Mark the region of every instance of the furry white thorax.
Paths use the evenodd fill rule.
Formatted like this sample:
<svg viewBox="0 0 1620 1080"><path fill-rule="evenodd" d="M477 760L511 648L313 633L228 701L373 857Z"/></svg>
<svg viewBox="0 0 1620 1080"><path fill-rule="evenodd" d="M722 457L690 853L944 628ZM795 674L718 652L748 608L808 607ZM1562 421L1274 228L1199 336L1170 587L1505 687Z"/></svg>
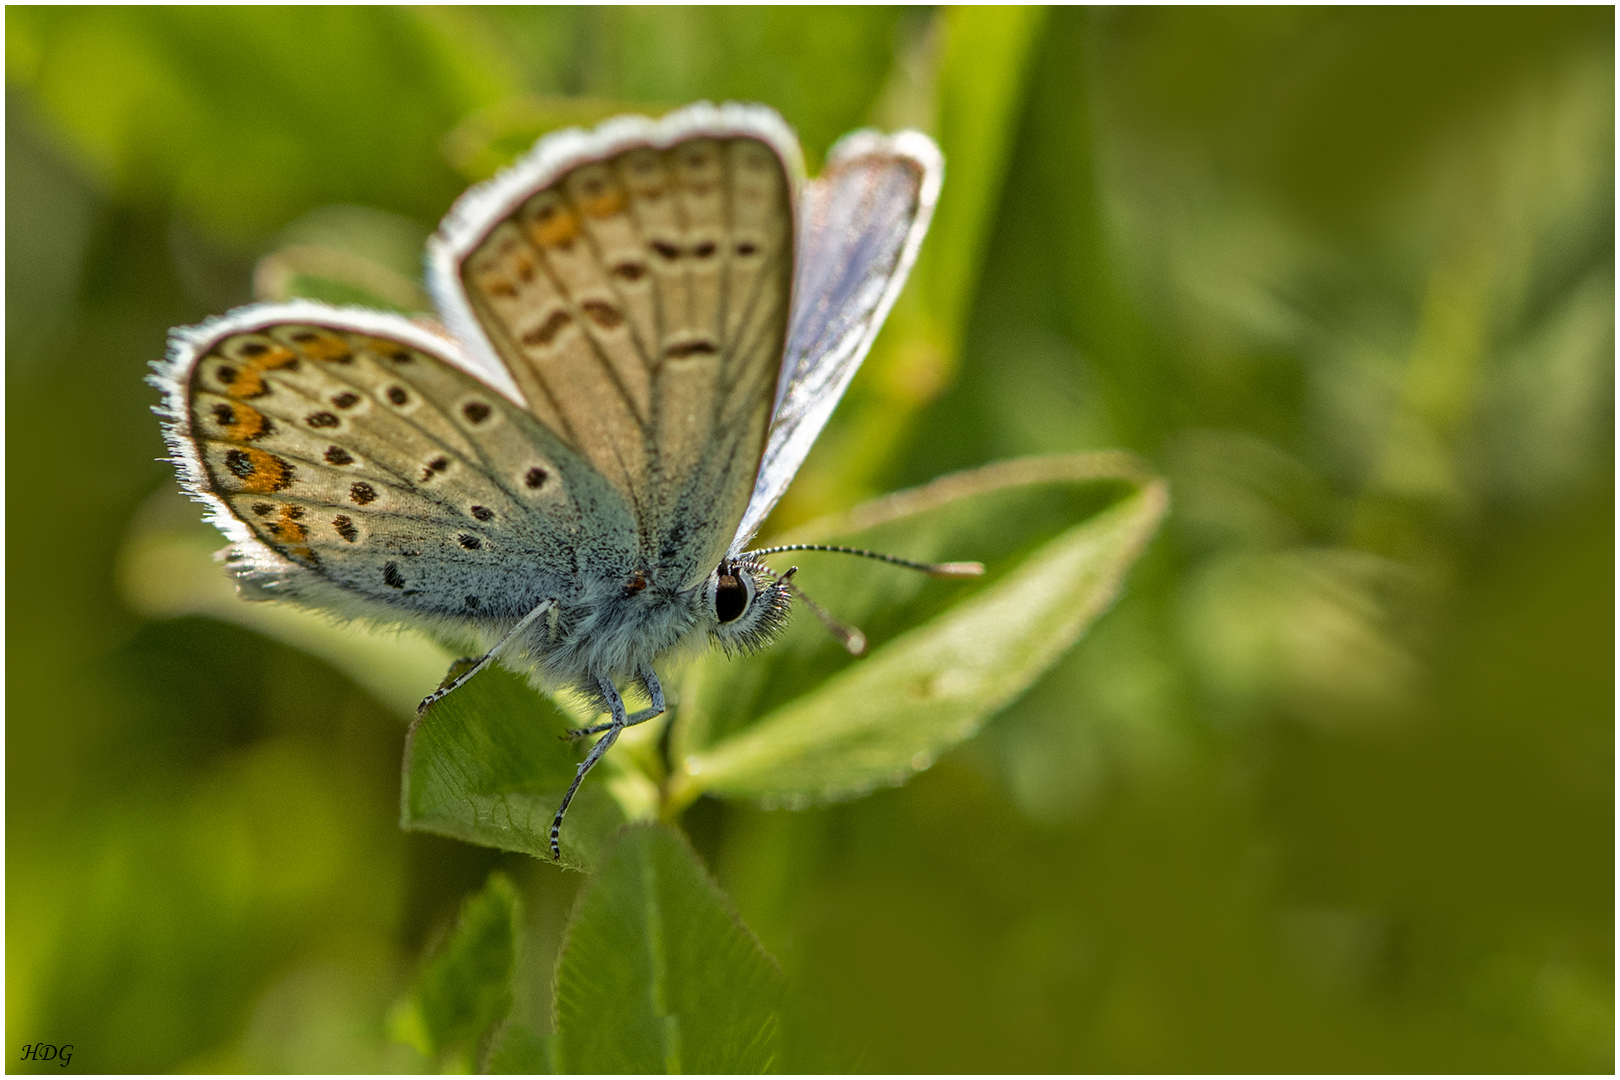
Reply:
<svg viewBox="0 0 1620 1080"><path fill-rule="evenodd" d="M761 570L751 570L756 595L745 614L731 623L721 623L710 600L714 576L691 589L670 588L649 577L643 587L631 584L634 574L623 579L584 581L575 597L559 597L557 606L534 623L513 647L514 653L522 652L549 685L572 687L600 705L597 684L602 677L621 685L672 654L698 652L718 644L728 652L751 651L766 644L784 624L788 609L786 587L766 578Z"/></svg>

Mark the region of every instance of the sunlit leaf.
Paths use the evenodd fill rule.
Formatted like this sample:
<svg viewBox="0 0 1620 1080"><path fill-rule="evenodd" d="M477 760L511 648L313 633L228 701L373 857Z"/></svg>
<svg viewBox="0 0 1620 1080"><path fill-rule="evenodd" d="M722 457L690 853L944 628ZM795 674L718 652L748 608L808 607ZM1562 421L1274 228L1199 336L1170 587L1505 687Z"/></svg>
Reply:
<svg viewBox="0 0 1620 1080"><path fill-rule="evenodd" d="M254 276L255 299L280 302L295 298L308 298L341 305L350 304L416 315L431 315L434 306L420 283L425 228L413 220L375 208L336 203L312 210L281 230L273 250L258 261Z"/></svg>
<svg viewBox="0 0 1620 1080"><path fill-rule="evenodd" d="M919 575L848 557L820 556L815 573L798 577L830 609L861 624L874 648L866 659L852 660L805 618L771 664L697 667L683 697L672 798L677 806L702 791L792 804L858 794L925 768L1031 685L1118 596L1126 573L1156 529L1167 506L1166 489L1123 454L1019 460L964 473L862 508L841 521L805 530L825 542L887 550L926 560L980 558L989 570L980 586L930 581Z"/></svg>
<svg viewBox="0 0 1620 1080"><path fill-rule="evenodd" d="M439 1060L448 1071L471 1071L480 1041L491 1028L503 1019L511 1007L511 981L515 958L514 928L517 900L512 886L502 874L492 874L485 888L467 901L449 938L423 969L411 993L396 1011L392 1024L396 1038L408 1043L430 1060Z"/></svg>
<svg viewBox="0 0 1620 1080"><path fill-rule="evenodd" d="M664 826L639 826L626 830L585 888L567 933L556 976L557 1063L560 1071L599 1073L732 1073L769 1071L775 1060L783 982L780 972L736 914L682 837Z"/></svg>
<svg viewBox="0 0 1620 1080"><path fill-rule="evenodd" d="M508 672L492 667L441 700L413 725L406 744L401 821L405 827L550 859L549 828L562 796L573 778L584 748L561 737L582 722ZM651 783L617 766L625 756L616 751L580 790L569 811L561 837L564 863L578 867L590 865L615 829L636 814L637 805L652 813L651 795L639 796Z"/></svg>

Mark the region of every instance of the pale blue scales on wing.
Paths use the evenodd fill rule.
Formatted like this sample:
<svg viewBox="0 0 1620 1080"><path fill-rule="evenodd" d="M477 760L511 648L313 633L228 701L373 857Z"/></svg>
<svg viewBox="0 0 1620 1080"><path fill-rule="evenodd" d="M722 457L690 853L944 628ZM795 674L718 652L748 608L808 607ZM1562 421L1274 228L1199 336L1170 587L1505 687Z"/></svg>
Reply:
<svg viewBox="0 0 1620 1080"><path fill-rule="evenodd" d="M805 190L798 215L799 229L792 313L769 437L750 502L733 543L734 552L746 545L785 491L873 343L908 274L927 231L943 179L943 160L933 141L912 130L889 136L860 130L836 143L820 178Z"/></svg>
<svg viewBox="0 0 1620 1080"><path fill-rule="evenodd" d="M182 483L232 541L225 560L244 595L393 624L418 622L489 649L479 663L423 702L425 708L495 658L595 700L609 716L555 816L552 852L573 790L624 728L664 711L655 662L677 649L715 644L735 653L765 645L786 620L792 587L744 549L787 486L871 344L917 253L942 181L942 159L925 135L855 133L836 147L821 178L804 182L799 147L787 125L766 107L698 104L653 121L631 116L547 136L515 166L460 198L428 245L428 282L445 325L432 327L386 313L303 302L253 305L172 334L167 359L154 365L168 445ZM644 685L652 708L628 716L618 687L634 679Z"/></svg>

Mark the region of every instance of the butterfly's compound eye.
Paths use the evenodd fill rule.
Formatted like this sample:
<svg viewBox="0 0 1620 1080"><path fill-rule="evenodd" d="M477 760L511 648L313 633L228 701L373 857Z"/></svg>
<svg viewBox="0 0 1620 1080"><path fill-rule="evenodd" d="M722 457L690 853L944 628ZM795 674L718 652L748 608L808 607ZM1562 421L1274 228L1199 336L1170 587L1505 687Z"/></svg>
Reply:
<svg viewBox="0 0 1620 1080"><path fill-rule="evenodd" d="M722 565L719 570L713 596L714 611L720 624L732 623L743 615L752 599L753 583L746 574L739 574L737 567L730 565Z"/></svg>
<svg viewBox="0 0 1620 1080"><path fill-rule="evenodd" d="M785 625L791 602L789 587L763 566L750 561L727 559L708 578L706 600L715 621L710 632L728 654L746 653L767 645Z"/></svg>

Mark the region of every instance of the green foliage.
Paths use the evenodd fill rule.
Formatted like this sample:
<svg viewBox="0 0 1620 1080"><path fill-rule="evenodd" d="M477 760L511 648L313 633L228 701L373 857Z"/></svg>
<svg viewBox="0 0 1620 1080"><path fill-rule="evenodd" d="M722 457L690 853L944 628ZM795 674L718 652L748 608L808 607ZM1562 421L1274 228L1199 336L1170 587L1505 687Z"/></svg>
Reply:
<svg viewBox="0 0 1620 1080"><path fill-rule="evenodd" d="M525 1024L518 1021L509 1021L498 1033L484 1064L484 1071L493 1074L548 1074L557 1072L552 1050L555 1041L553 1037L539 1034Z"/></svg>
<svg viewBox="0 0 1620 1080"><path fill-rule="evenodd" d="M671 819L704 792L780 805L853 797L926 768L1034 682L1116 598L1127 571L1165 513L1165 489L1126 456L1105 454L1017 461L959 474L801 530L792 542L874 547L933 561L958 553L985 557L989 574L975 584L931 582L923 575L825 553L804 553L802 581L835 610L866 625L870 655L857 660L807 616L783 642L749 663L712 655L699 661L681 685L671 733L672 771L656 751L657 724L629 730L572 806L561 837L567 863L591 867L620 823L660 814ZM402 823L414 828L548 858L550 822L583 751L561 737L596 718L565 713L506 672L491 668L433 706L413 727L406 747Z"/></svg>
<svg viewBox="0 0 1620 1080"><path fill-rule="evenodd" d="M564 734L582 723L528 687L520 677L491 667L442 700L413 725L406 743L401 820L404 826L549 859L549 831L554 814L573 776L580 755ZM604 766L604 775L582 789L569 813L566 856L571 865L589 866L618 827L625 822L625 801L607 795L620 755Z"/></svg>
<svg viewBox="0 0 1620 1080"><path fill-rule="evenodd" d="M873 117L886 128L916 127L933 133L947 160L947 174L930 237L866 364L881 376L855 381L817 449L822 483L797 483L787 494L782 516L798 519L843 508L851 491L866 495L881 489L878 474L908 435L918 413L950 384L955 370L1001 193L1034 49L1045 22L1045 9L1030 6L956 7L901 38L896 66ZM843 503L825 499L830 490L847 497Z"/></svg>
<svg viewBox="0 0 1620 1080"><path fill-rule="evenodd" d="M888 550L921 551L927 560L967 553L984 557L989 573L981 587L931 588L925 580L895 581L898 574L822 555L811 580L839 612L870 626L870 657L853 663L826 639L806 641L803 631L758 667L703 662L685 685L674 737L679 764L670 786L677 806L703 792L797 806L863 794L878 785L899 783L975 733L982 722L1028 688L1117 596L1125 574L1155 530L1166 504L1163 484L1141 476L1130 461L1101 456L1016 461L942 479L924 489L891 497L803 535L815 542ZM820 686L806 687L807 677L826 677ZM1104 504L1087 515L1087 498Z"/></svg>
<svg viewBox="0 0 1620 1080"><path fill-rule="evenodd" d="M467 900L448 939L426 965L407 999L396 1009L392 1024L394 1037L413 1046L427 1059L439 1061L444 1071L469 1072L476 1063L480 1045L511 1008L511 982L514 966L514 924L518 900L511 883L498 873L490 878L483 891Z"/></svg>
<svg viewBox="0 0 1620 1080"><path fill-rule="evenodd" d="M446 1066L540 1073L568 1064L556 1019L598 977L637 1002L630 1027L594 1006L570 1014L575 1048L613 1031L656 1036L624 1046L662 1064L672 1029L688 1069L716 1028L681 1011L719 980L780 988L773 1065L808 1071L1613 1071L1613 9L887 9L785 8L215 9L7 8L7 588L7 1038L72 1044L85 1071L387 1072ZM937 225L887 329L769 528L784 537L852 539L909 557L985 559L983 582L935 581L837 556L793 555L808 593L870 636L871 656L853 660L803 612L779 646L744 661L700 660L670 680L674 719L630 732L586 785L564 831L574 874L532 857L581 749L556 737L576 720L509 674L484 674L415 727L401 804L400 752L413 707L449 660L437 644L238 602L207 553L221 541L175 493L141 378L167 330L262 296L318 293L419 310L421 241L457 194L550 127L706 98L766 101L800 131L813 170L835 137L865 124L930 130L949 161ZM471 1020L452 1043L390 1041L386 1017L457 940L457 915L498 868L511 885L509 1009L494 1024L501 979L470 979L440 1001ZM1148 527L1148 474L1168 478L1173 507L1113 606L1023 691L1070 627L1007 633L996 596L1058 622L1034 575L1088 536L1103 571ZM982 496L888 521L823 516L984 463L1121 446L1141 457L1141 476ZM961 621L989 629L1020 670L976 675L969 709L905 712L906 648ZM663 929L731 958L654 1003L645 899L657 895ZM778 983L674 832L623 822L675 817L782 972ZM902 787L800 812L757 808L880 783L933 761ZM577 911L634 910L628 927L583 936L567 920ZM1068 577L1070 598L1110 596Z"/></svg>
<svg viewBox="0 0 1620 1080"><path fill-rule="evenodd" d="M767 1072L778 1063L780 1014L785 992L781 971L737 917L727 899L681 835L662 825L627 827L614 838L576 903L556 969L555 1034L541 1034L510 1015L518 900L511 884L499 872L463 906L454 928L417 977L409 996L394 1010L391 1034L449 1072L466 1072L481 1061L488 1072L711 1073Z"/></svg>
<svg viewBox="0 0 1620 1080"><path fill-rule="evenodd" d="M780 971L734 914L728 902L681 836L662 826L636 826L625 832L583 890L558 961L555 1012L558 1071L592 1073L735 1073L772 1070L783 989Z"/></svg>

